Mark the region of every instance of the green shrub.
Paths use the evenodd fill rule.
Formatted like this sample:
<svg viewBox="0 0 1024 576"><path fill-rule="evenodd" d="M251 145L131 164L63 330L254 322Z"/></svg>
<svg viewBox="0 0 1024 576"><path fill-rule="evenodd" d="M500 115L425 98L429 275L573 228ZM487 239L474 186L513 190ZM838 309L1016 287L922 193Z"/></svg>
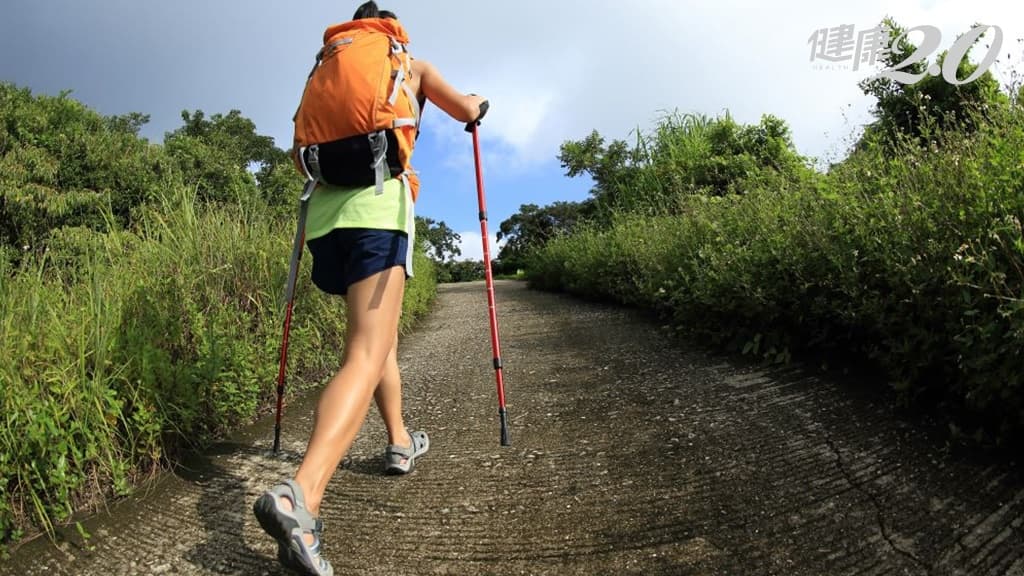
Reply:
<svg viewBox="0 0 1024 576"><path fill-rule="evenodd" d="M179 188L161 202L139 212L137 230L100 233L71 227L55 234L51 249L40 261L1 275L0 299L0 409L6 418L0 432L0 545L16 540L23 532L65 521L80 505L105 494L126 494L139 478L248 420L273 403L284 308L283 295L293 235L294 217L277 218L275 209L224 205L214 207L197 202L194 190ZM310 258L306 256L300 271L289 345L288 394L314 387L339 365L345 328L343 300L317 291L309 281ZM402 324L404 331L427 310L436 292L435 268L420 245L414 255L415 276L408 285Z"/></svg>
<svg viewBox="0 0 1024 576"><path fill-rule="evenodd" d="M273 404L284 310L283 294L294 231L294 204L302 184L284 152L237 111L208 118L200 111L183 113L184 127L169 134L166 146L153 145L137 136L145 114L103 117L67 96L46 97L0 82L0 340L0 414L0 549L29 531L46 530L104 496L125 494L144 476L250 419ZM288 394L313 387L339 365L345 327L344 301L316 290L309 281L310 259L305 257L300 270L289 348ZM406 330L429 306L436 293L436 270L421 244L415 252L416 277L408 284L401 327Z"/></svg>
<svg viewBox="0 0 1024 576"><path fill-rule="evenodd" d="M138 127L148 119L144 116L104 117L64 94L57 97L35 96L28 90L0 81L0 245L41 250L51 231L65 226L90 228L101 231L130 224L132 213L137 207L156 198L159 192L181 181L172 161L159 146L152 145L137 136Z"/></svg>
<svg viewBox="0 0 1024 576"><path fill-rule="evenodd" d="M910 141L896 149L867 146L826 176L778 181L751 188L742 196L681 198L678 215L657 217L618 213L609 226L585 228L552 241L532 256L528 272L531 285L657 309L670 316L681 329L734 349L784 363L795 353L829 359L871 361L910 402L939 403L960 412L955 426L969 426L1006 439L1024 430L1024 377L1019 370L1024 339L1024 240L1020 229L1024 214L1024 111L1006 107L993 122L972 123L970 132L935 131L931 148Z"/></svg>

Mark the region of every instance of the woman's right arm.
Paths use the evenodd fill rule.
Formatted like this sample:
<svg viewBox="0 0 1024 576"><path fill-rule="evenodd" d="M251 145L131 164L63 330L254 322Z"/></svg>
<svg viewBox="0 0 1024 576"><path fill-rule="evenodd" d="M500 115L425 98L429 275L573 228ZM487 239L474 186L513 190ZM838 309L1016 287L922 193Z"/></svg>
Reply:
<svg viewBox="0 0 1024 576"><path fill-rule="evenodd" d="M466 123L478 119L480 112L480 104L487 99L479 96L463 94L454 89L433 65L426 61L417 59L413 63L413 72L419 75L421 90L426 97L455 120Z"/></svg>

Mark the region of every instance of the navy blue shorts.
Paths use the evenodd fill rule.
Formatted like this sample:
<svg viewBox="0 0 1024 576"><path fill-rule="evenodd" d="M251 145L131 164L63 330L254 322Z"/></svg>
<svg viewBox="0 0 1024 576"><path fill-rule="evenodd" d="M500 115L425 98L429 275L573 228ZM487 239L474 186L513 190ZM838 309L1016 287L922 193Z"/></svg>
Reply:
<svg viewBox="0 0 1024 576"><path fill-rule="evenodd" d="M406 266L408 236L404 232L389 230L354 228L336 228L327 235L306 241L313 258L311 278L317 287L329 294L345 295L349 286L359 281L395 266Z"/></svg>

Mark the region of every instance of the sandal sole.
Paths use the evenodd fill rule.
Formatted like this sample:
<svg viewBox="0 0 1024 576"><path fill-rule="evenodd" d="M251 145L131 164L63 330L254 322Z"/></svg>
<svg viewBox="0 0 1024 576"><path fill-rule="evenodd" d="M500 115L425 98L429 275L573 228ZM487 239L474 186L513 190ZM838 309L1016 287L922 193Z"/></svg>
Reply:
<svg viewBox="0 0 1024 576"><path fill-rule="evenodd" d="M253 507L254 514L263 530L280 544L287 546L291 539L292 530L299 528L299 524L297 520L288 516L286 512L280 508L277 495L267 492L256 501Z"/></svg>
<svg viewBox="0 0 1024 576"><path fill-rule="evenodd" d="M253 512L262 529L278 543L277 557L282 567L296 574L304 576L321 576L325 574L333 575L334 571L328 562L322 570L309 562L317 563L313 556L311 550L303 541L303 532L299 519L281 507L280 496L274 491L267 491L259 497L253 505ZM327 562L320 557L320 562Z"/></svg>
<svg viewBox="0 0 1024 576"><path fill-rule="evenodd" d="M298 521L288 517L286 511L280 508L277 496L269 492L259 498L254 505L254 514L263 530L277 542L278 546L277 559L283 567L297 574L313 576L318 576L319 572L312 569L304 563L296 559L292 551L293 540L292 531L299 528Z"/></svg>

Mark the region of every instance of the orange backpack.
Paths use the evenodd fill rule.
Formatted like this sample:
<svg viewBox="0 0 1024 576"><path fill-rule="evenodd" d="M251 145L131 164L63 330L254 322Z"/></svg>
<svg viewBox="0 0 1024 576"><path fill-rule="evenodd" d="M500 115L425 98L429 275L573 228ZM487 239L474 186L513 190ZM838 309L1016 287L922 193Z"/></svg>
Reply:
<svg viewBox="0 0 1024 576"><path fill-rule="evenodd" d="M378 194L382 193L384 180L398 176L405 183L415 201L418 195L419 181L410 163L419 128L420 105L406 80L411 77L411 59L407 49L408 37L400 23L394 19L370 18L350 21L327 28L324 34L324 46L318 53L295 117L293 157L297 168L308 178L334 186L375 186Z"/></svg>

